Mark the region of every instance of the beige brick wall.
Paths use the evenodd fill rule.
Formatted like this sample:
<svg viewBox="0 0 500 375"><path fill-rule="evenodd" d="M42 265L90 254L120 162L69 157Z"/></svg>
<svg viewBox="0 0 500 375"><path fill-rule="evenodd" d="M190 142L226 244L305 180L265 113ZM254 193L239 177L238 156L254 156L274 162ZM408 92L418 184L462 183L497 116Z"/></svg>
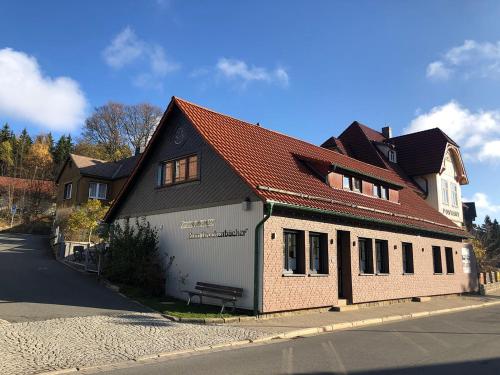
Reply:
<svg viewBox="0 0 500 375"><path fill-rule="evenodd" d="M461 253L462 243L458 242L376 230L345 226L309 220L272 216L264 225L263 276L262 312L269 312L311 308L336 305L338 300L337 275L337 230L351 231L351 263L353 303L357 303L410 297L458 293L477 289L476 273L474 267L471 274L464 274L462 268ZM359 275L358 237L388 240L389 252L389 275ZM304 230L306 239L305 248L306 276L283 276L283 229ZM307 275L309 267L309 254L308 235L310 231L328 234L328 250L329 272L327 276L315 277ZM414 275L403 274L401 242L413 243ZM441 246L443 275L434 275L433 268L432 246ZM446 274L445 247L451 247L453 251L455 274ZM373 252L375 269L375 248ZM275 239L270 238L275 232Z"/></svg>

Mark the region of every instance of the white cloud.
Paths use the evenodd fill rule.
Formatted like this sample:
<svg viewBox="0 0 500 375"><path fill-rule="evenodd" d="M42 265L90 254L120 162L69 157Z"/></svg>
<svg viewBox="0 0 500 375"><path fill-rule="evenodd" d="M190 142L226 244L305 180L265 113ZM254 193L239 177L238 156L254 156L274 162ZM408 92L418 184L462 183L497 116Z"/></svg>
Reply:
<svg viewBox="0 0 500 375"><path fill-rule="evenodd" d="M474 77L487 78L500 78L500 40L494 43L488 42L479 42L472 40L466 40L462 45L454 47L445 52L441 60L435 61L429 64L426 71L428 78L445 80L450 78L453 73L467 79Z"/></svg>
<svg viewBox="0 0 500 375"><path fill-rule="evenodd" d="M66 131L73 129L84 121L87 103L84 94L76 81L68 77L59 77L53 78L44 76L36 59L22 52L8 48L0 49L0 113L47 127L51 130Z"/></svg>
<svg viewBox="0 0 500 375"><path fill-rule="evenodd" d="M473 195L472 199L463 198L464 203L470 201L475 202L476 209L480 215L478 216L484 216L488 214L493 214L500 213L500 204L495 204L491 202L486 193L478 192Z"/></svg>
<svg viewBox="0 0 500 375"><path fill-rule="evenodd" d="M127 27L119 33L113 40L109 46L103 51L103 56L108 65L114 68L120 68L137 60L144 52L146 48L145 44L137 37L135 33L130 27Z"/></svg>
<svg viewBox="0 0 500 375"><path fill-rule="evenodd" d="M419 114L404 131L410 133L433 128L438 127L442 130L461 146L469 157L477 159L481 161L490 160L500 160L500 110L481 110L473 112L462 106L456 101L452 100L445 105L433 107L429 112Z"/></svg>
<svg viewBox="0 0 500 375"><path fill-rule="evenodd" d="M172 61L167 58L164 49L160 45L146 42L138 37L132 28L128 26L115 36L110 45L105 48L103 52L103 57L107 64L114 69L118 69L134 65L140 65L140 71L132 80L135 85L142 87L147 87L162 88L162 79L168 74L179 69L181 65ZM147 69L140 64L148 64Z"/></svg>
<svg viewBox="0 0 500 375"><path fill-rule="evenodd" d="M440 61L436 61L434 62L433 62L428 65L426 73L427 77L431 78L442 79L448 79L451 73L451 70L445 67L444 63Z"/></svg>
<svg viewBox="0 0 500 375"><path fill-rule="evenodd" d="M289 76L286 70L281 67L271 70L262 67L250 66L245 62L241 60L234 59L220 58L216 65L216 70L218 74L228 79L234 80L240 83L245 88L250 82L257 82L276 83L286 87L289 83Z"/></svg>

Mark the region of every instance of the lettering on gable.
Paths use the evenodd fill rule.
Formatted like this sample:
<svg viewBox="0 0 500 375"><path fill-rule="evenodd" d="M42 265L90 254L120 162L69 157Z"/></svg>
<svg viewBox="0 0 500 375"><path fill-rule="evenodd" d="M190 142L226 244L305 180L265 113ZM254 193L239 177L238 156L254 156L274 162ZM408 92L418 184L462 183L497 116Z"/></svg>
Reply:
<svg viewBox="0 0 500 375"><path fill-rule="evenodd" d="M202 219L202 220L182 221L180 226L182 230L183 229L199 228L214 227L217 220L213 219Z"/></svg>
<svg viewBox="0 0 500 375"><path fill-rule="evenodd" d="M248 228L245 229L240 229L228 230L208 232L204 231L199 233L189 233L188 239L205 239L216 238L239 237L245 237L248 231Z"/></svg>

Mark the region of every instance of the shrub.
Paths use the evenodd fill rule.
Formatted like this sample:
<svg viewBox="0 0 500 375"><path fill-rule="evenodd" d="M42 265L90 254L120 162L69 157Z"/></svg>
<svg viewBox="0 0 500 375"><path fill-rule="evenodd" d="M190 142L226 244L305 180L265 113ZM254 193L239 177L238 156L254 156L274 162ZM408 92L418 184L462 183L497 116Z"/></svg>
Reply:
<svg viewBox="0 0 500 375"><path fill-rule="evenodd" d="M110 245L104 256L104 261L103 274L111 281L139 288L145 293L151 295L163 295L165 291L165 268L163 265L163 258L160 253L158 239L158 232L156 228L152 228L149 223L144 218L140 219L135 219L135 225L130 223L130 219L126 219L124 225L114 224L110 226L109 231Z"/></svg>

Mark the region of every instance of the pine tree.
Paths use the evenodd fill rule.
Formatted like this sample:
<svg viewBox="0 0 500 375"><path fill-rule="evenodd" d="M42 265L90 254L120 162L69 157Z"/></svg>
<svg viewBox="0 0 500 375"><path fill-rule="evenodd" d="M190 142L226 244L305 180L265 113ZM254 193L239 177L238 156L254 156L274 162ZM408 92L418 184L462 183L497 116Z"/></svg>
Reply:
<svg viewBox="0 0 500 375"><path fill-rule="evenodd" d="M12 139L13 134L8 123L5 123L1 130L0 131L0 142L9 141L13 140Z"/></svg>
<svg viewBox="0 0 500 375"><path fill-rule="evenodd" d="M57 142L54 148L53 155L54 162L55 168L59 168L65 161L71 152L73 152L73 147L74 147L72 142L71 135L62 135Z"/></svg>

